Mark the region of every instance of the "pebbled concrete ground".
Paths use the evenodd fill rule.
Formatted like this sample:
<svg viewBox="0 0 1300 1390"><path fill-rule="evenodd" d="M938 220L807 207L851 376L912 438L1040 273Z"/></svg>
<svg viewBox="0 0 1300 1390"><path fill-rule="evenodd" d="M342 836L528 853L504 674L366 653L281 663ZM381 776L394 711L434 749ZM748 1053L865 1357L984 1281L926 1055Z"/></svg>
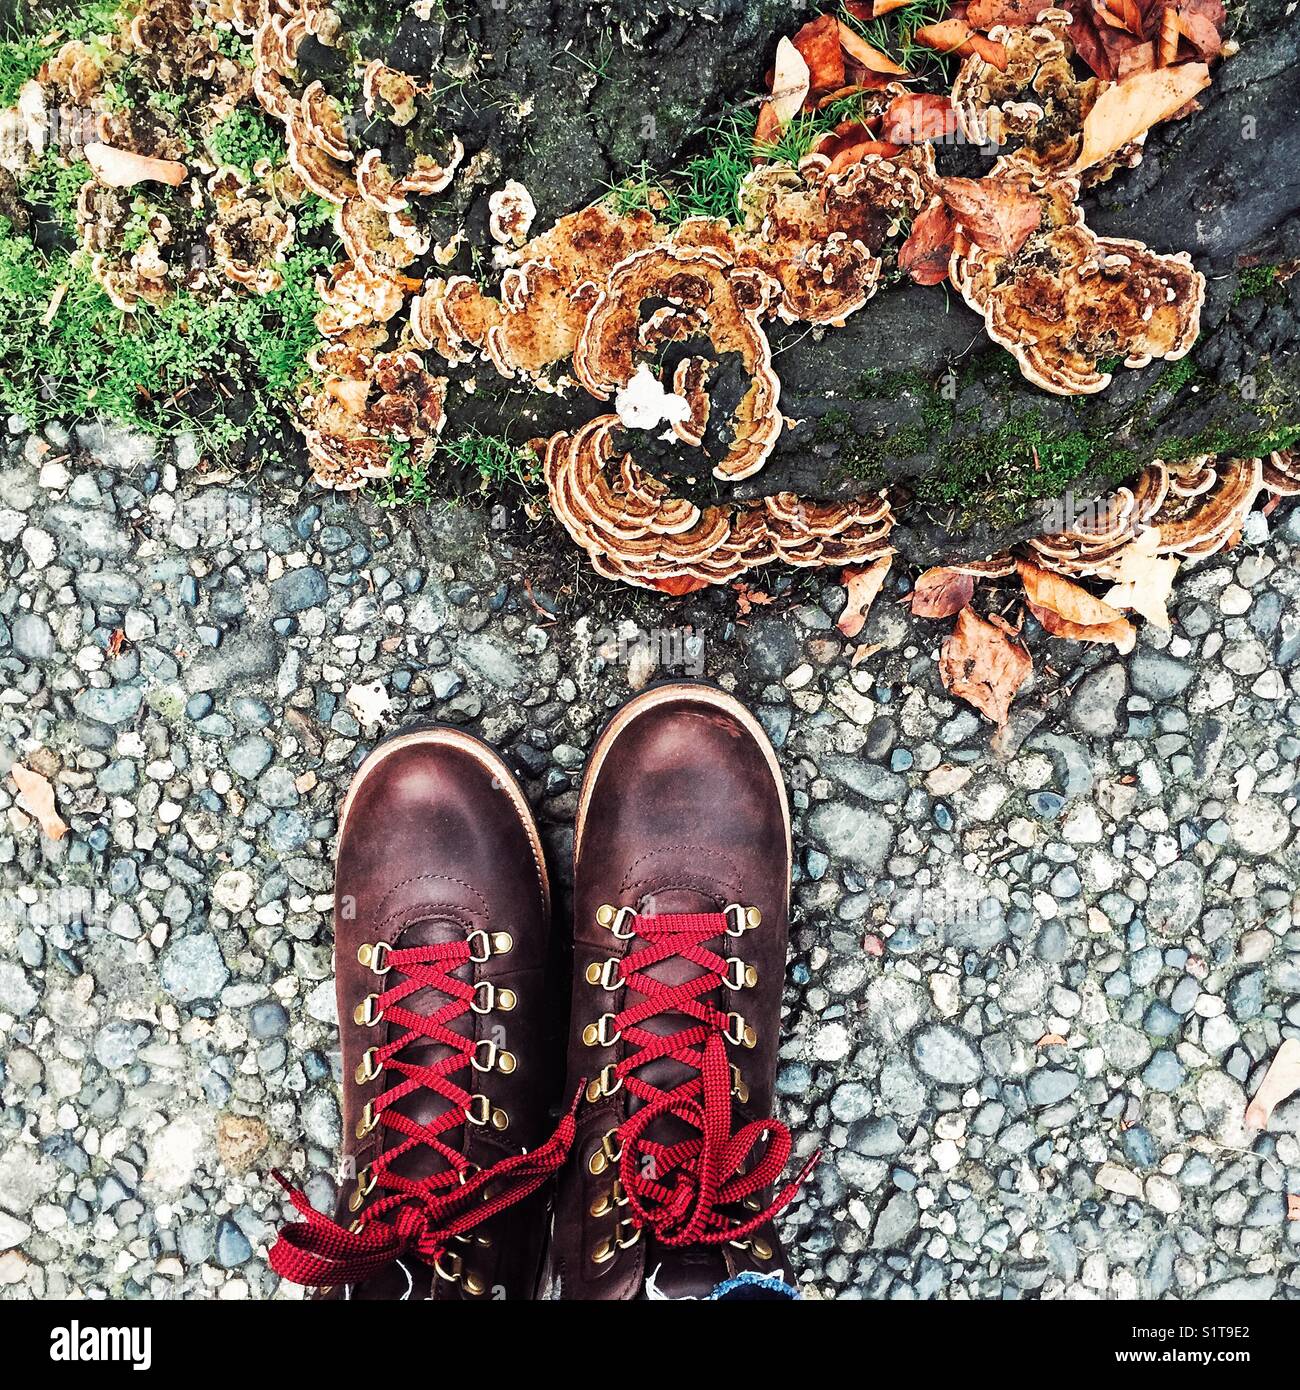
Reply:
<svg viewBox="0 0 1300 1390"><path fill-rule="evenodd" d="M1172 634L1145 628L1130 659L1050 641L1030 624L1036 674L1003 734L942 692L934 657L947 624L911 620L892 582L859 640L879 647L855 668L834 625L842 593L826 576L766 581L772 601L740 616L734 592L672 601L595 584L553 534L523 535L520 517L465 508L387 516L359 501L304 493L292 472L271 466L249 485L200 473L186 441L164 451L111 430L12 437L0 466L0 773L17 761L51 779L70 834L50 841L0 783L0 1294L261 1298L278 1292L263 1258L282 1206L264 1171L282 1166L323 1201L339 1138L330 912L333 818L351 771L381 733L417 713L463 724L494 742L521 773L562 871L581 766L607 711L648 678L685 671L721 681L753 704L778 747L796 805L797 879L779 1094L802 1153L822 1145L827 1156L784 1222L795 1276L812 1296L878 1298L1295 1297L1300 1294L1300 1221L1287 1219L1300 1183L1300 1097L1279 1107L1265 1133L1243 1129L1244 1104L1283 1037L1300 1035L1297 761L1300 757L1300 514L1254 518L1238 548L1181 575Z"/></svg>

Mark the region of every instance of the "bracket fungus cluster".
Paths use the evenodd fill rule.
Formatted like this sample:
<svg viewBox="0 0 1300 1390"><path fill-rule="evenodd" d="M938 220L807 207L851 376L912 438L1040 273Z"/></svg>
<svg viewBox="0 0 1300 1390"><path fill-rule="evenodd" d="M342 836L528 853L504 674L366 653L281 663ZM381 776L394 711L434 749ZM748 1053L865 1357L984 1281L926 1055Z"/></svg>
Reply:
<svg viewBox="0 0 1300 1390"><path fill-rule="evenodd" d="M470 395L484 364L512 386L548 393L572 421L534 444L553 513L602 575L675 594L731 581L761 564L866 566L853 572L882 576L906 493L886 479L861 496L826 501L785 491L729 500L724 489L761 474L788 422L772 342L790 324L818 338L841 327L895 279L953 286L1032 385L1064 397L1102 392L1116 369L1183 357L1197 339L1206 281L1187 255L1091 231L1080 198L1140 158L1151 127L1187 114L1227 45L1220 0L960 0L910 34L910 50L950 59L942 90L921 90L922 75L875 46L868 36L898 0L851 0L779 41L728 216L663 215L663 203L627 207L606 196L534 232L538 209L527 186L443 126L429 71L391 47L378 57L325 0L141 0L110 44L64 43L23 92L0 153L7 169L29 162L54 138L67 162L84 153L92 172L77 203L77 234L96 281L126 314L185 292L220 297L272 295L312 208L322 206L343 254L317 277L316 344L305 355L294 415L318 483L347 490L388 474L398 445L418 470L432 460L445 424L449 378ZM1088 524L943 572L941 608L978 581L1031 570L1071 578L1111 578L1142 555L1167 566L1229 544L1258 497L1300 491L1291 454L1268 457L1156 461L1102 505ZM159 107L122 109L110 90L127 63L175 101L199 92L198 146ZM217 129L240 112L261 113L279 137L279 158L228 159ZM463 254L468 227L445 239L447 198L481 187L492 264ZM946 145L979 147L987 162L953 167ZM76 131L47 119L62 106L80 110ZM1078 615L1053 621L1061 632L1088 628Z"/></svg>

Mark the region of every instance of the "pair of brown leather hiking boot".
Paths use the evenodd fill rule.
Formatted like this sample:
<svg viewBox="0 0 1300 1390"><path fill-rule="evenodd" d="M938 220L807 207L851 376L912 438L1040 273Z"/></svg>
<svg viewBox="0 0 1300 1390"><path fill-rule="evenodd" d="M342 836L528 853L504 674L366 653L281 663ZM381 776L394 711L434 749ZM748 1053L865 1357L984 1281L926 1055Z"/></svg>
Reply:
<svg viewBox="0 0 1300 1390"><path fill-rule="evenodd" d="M616 713L592 751L577 810L574 852L573 984L566 1083L549 1064L546 1037L555 1006L545 990L551 895L540 840L526 799L504 762L482 742L448 727L405 733L379 746L357 773L340 817L335 902L337 984L344 1074L345 1187L333 1220L291 1194L305 1220L285 1226L270 1258L281 1276L353 1297L631 1299L647 1295L699 1296L738 1272L778 1275L784 1266L772 1220L799 1181L773 1192L791 1151L789 1131L771 1118L787 935L791 848L788 808L775 754L755 719L733 698L708 686L670 685L647 690ZM566 1108L557 1129L547 1117L557 1100Z"/></svg>

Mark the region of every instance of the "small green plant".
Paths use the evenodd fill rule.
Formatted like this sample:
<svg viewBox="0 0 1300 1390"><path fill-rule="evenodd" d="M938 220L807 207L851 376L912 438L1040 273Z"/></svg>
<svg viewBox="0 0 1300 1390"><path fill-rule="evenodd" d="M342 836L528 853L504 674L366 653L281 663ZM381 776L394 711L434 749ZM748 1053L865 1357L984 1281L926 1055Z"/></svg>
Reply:
<svg viewBox="0 0 1300 1390"><path fill-rule="evenodd" d="M376 483L373 490L374 499L380 507L390 508L426 505L435 498L431 477L438 465L452 465L461 472L477 474L483 486L497 488L504 486L528 487L531 457L527 450L502 438L472 429L454 438L440 440L430 461L423 465L414 459L409 441L389 440L390 475Z"/></svg>
<svg viewBox="0 0 1300 1390"><path fill-rule="evenodd" d="M282 139L262 112L247 106L240 106L215 126L208 138L208 146L214 156L223 164L230 165L246 173L251 172L258 161L266 160L273 166L283 164L286 158L286 150Z"/></svg>
<svg viewBox="0 0 1300 1390"><path fill-rule="evenodd" d="M949 83L955 74L953 57L917 42L915 37L918 30L939 22L946 16L950 8L949 0L913 0L915 1L873 21L861 21L846 7L842 7L839 18L848 24L875 48L893 58L910 73L928 75Z"/></svg>
<svg viewBox="0 0 1300 1390"><path fill-rule="evenodd" d="M1234 304L1263 295L1276 283L1279 272L1279 266L1271 264L1265 264L1245 268L1241 271L1237 288L1234 298Z"/></svg>
<svg viewBox="0 0 1300 1390"><path fill-rule="evenodd" d="M87 5L52 9L19 1L14 13L0 21L0 109L7 108L15 103L24 84L35 76L41 65L65 41L71 39L85 40L110 33L115 27L120 0L99 0Z"/></svg>

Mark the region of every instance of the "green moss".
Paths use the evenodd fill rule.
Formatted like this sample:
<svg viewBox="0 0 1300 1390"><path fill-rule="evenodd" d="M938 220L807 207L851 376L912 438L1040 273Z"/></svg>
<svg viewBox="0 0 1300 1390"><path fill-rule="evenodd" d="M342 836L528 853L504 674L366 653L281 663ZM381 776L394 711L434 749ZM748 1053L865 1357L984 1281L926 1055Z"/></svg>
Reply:
<svg viewBox="0 0 1300 1390"><path fill-rule="evenodd" d="M287 151L278 132L262 111L241 105L216 125L207 139L208 149L221 164L232 166L245 173L250 173L259 161L265 160L274 166L284 164Z"/></svg>
<svg viewBox="0 0 1300 1390"><path fill-rule="evenodd" d="M1279 266L1270 264L1266 264L1246 268L1241 271L1237 288L1234 297L1234 304L1263 295L1275 285L1279 271Z"/></svg>
<svg viewBox="0 0 1300 1390"><path fill-rule="evenodd" d="M532 456L528 450L503 438L472 429L454 438L439 441L429 462L420 462L413 457L409 441L390 440L390 475L374 484L372 491L378 505L388 508L427 505L439 495L433 484L439 471L452 469L478 476L483 488L510 485L526 488L529 484Z"/></svg>

